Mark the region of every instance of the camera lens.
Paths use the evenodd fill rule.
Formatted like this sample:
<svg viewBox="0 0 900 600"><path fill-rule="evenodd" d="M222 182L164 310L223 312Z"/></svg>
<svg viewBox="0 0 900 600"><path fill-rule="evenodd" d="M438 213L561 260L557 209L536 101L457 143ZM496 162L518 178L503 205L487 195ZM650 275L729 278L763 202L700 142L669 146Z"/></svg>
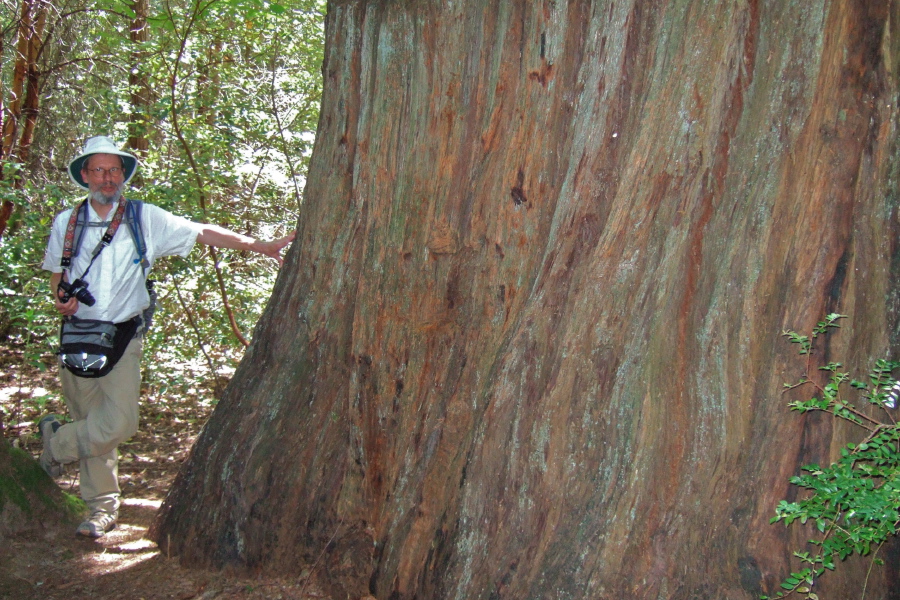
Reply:
<svg viewBox="0 0 900 600"><path fill-rule="evenodd" d="M86 288L87 287L82 287L74 294L78 301L88 306L93 306L95 303L95 299Z"/></svg>
<svg viewBox="0 0 900 600"><path fill-rule="evenodd" d="M60 281L58 288L63 292L60 298L60 303L67 303L73 296L80 302L88 306L92 306L96 303L94 298L87 288L87 283L79 279L77 279L71 283Z"/></svg>

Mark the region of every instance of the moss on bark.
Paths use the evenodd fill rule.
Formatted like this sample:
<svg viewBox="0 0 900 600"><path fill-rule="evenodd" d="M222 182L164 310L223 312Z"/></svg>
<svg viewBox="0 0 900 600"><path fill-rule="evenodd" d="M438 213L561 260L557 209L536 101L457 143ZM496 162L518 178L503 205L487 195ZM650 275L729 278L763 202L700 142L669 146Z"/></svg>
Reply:
<svg viewBox="0 0 900 600"><path fill-rule="evenodd" d="M22 532L52 522L72 522L86 509L80 499L62 491L29 454L19 449L14 448L4 441L0 439L0 540L7 536Z"/></svg>

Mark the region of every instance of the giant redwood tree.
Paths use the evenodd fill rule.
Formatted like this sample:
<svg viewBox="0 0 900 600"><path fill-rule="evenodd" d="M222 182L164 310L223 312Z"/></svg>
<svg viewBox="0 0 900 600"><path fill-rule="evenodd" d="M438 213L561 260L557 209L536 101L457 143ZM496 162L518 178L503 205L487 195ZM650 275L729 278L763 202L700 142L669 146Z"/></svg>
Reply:
<svg viewBox="0 0 900 600"><path fill-rule="evenodd" d="M896 345L896 242L898 2L865 0L774 2L755 0L453 0L336 0L328 7L322 112L296 241L243 362L174 485L154 529L162 548L188 564L293 573L313 564L345 595L405 599L684 598L749 599L774 590L808 533L768 524L778 500L793 494L786 480L804 464L826 460L849 436L823 420L790 416L781 387L802 368L781 331L806 329L830 311L851 315L826 351L864 369ZM857 597L869 565L851 561L818 592L832 598ZM897 556L885 553L888 565L868 577L869 597L889 597Z"/></svg>

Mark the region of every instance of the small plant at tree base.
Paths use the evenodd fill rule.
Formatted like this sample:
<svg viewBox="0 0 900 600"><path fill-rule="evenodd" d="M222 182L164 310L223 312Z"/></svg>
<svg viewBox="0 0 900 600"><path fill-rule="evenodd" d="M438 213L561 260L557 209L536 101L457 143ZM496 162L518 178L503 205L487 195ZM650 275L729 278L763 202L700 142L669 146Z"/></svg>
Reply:
<svg viewBox="0 0 900 600"><path fill-rule="evenodd" d="M897 533L900 502L900 428L886 408L897 401L892 388L898 383L891 375L900 363L878 359L865 382L853 380L840 363L829 363L817 369L830 374L823 386L812 377L814 345L818 337L839 326L837 321L846 315L832 314L816 326L810 336L803 336L789 330L783 334L800 347L800 354L806 356L806 369L799 382L784 385L788 390L812 385L816 393L810 400L791 402L789 408L800 412L823 411L854 424L867 432L862 442L845 446L836 462L824 468L814 464L803 467L801 474L790 479L790 483L810 491L809 496L795 502L781 501L771 522L783 521L787 526L796 521L814 524L821 535L820 539L810 540L816 551L793 553L806 567L793 573L780 584L782 589L772 598L779 598L794 594L814 600L819 597L812 591L813 583L827 571L835 569L836 559L841 561L854 554L872 557L869 574L873 566L883 564L877 555L886 540ZM884 421L874 418L856 406L847 396L847 391L860 401L877 406L884 415ZM864 599L866 591L864 583L861 593Z"/></svg>

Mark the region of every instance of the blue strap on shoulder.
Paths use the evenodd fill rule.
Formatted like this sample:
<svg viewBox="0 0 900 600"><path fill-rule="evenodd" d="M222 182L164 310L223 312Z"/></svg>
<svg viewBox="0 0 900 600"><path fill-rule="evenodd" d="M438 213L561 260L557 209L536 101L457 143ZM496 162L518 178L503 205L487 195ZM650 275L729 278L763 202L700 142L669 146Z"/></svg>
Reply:
<svg viewBox="0 0 900 600"><path fill-rule="evenodd" d="M141 217L143 202L135 200L127 200L127 209L129 217L128 222L129 228L137 251L139 256L134 262L140 264L146 275L150 267L149 261L147 258L147 248L142 228Z"/></svg>
<svg viewBox="0 0 900 600"><path fill-rule="evenodd" d="M150 265L147 255L147 247L142 228L141 217L143 202L136 200L126 200L126 212L124 220L128 225L138 256L134 261L135 264L140 263L146 278ZM74 209L73 217L76 231L71 257L67 258L65 251L61 263L64 268L69 266L72 258L78 255L86 230L87 226L105 227L109 226L109 222L102 222L92 223L88 221L88 211L87 200L84 203ZM93 258L97 255L104 245L108 245L109 241L104 239L93 252Z"/></svg>

